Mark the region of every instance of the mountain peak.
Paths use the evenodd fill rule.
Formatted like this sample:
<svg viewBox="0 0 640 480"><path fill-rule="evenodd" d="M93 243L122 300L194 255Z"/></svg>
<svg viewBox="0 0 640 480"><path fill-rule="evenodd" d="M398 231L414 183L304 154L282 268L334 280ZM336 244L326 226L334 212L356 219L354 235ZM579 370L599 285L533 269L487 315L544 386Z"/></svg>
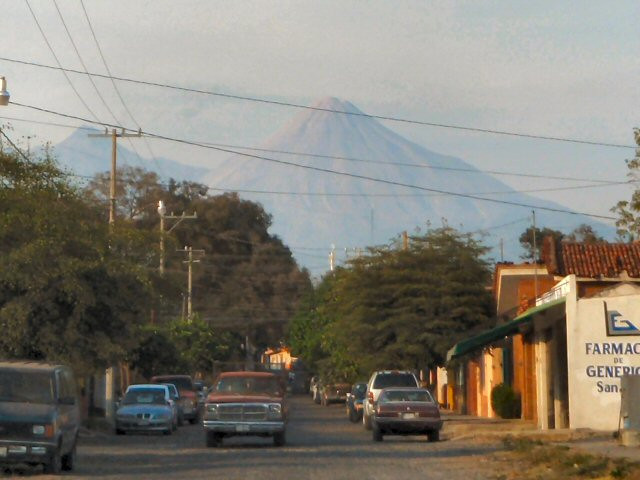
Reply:
<svg viewBox="0 0 640 480"><path fill-rule="evenodd" d="M350 102L341 100L335 97L326 97L317 101L313 106L315 108L325 110L331 110L343 112L355 113L362 114L363 112L361 111Z"/></svg>

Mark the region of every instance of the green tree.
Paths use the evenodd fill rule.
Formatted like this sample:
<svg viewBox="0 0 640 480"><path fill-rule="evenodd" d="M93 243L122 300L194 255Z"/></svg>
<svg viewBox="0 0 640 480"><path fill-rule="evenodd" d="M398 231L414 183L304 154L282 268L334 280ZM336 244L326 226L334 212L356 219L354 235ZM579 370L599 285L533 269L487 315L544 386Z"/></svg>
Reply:
<svg viewBox="0 0 640 480"><path fill-rule="evenodd" d="M148 317L149 305L152 294L152 284L145 261L148 257L145 239L140 233L119 225L110 232L98 209L87 203L80 192L58 168L51 157L26 160L16 154L0 153L0 247L3 253L0 257L0 324L4 333L0 340L0 355L11 358L47 359L66 362L85 372L98 369L123 359L137 345L136 330Z"/></svg>
<svg viewBox="0 0 640 480"><path fill-rule="evenodd" d="M555 230L545 227L541 229L536 226L535 233L535 239L537 250L536 261L541 261L540 256L542 249L542 243L544 238L551 235L555 241L561 241L565 236L561 231ZM529 226L520 236L519 241L525 252L520 258L531 261L533 259L534 231L533 227Z"/></svg>
<svg viewBox="0 0 640 480"><path fill-rule="evenodd" d="M596 232L591 225L586 224L582 224L577 227L569 234L564 238L571 242L588 243L594 243L605 242L605 239Z"/></svg>
<svg viewBox="0 0 640 480"><path fill-rule="evenodd" d="M428 231L425 235L412 237L411 247L406 251L382 249L371 249L367 255L351 262L350 267L332 273L329 290L322 298L322 304L315 308L329 319L320 335L321 352L326 356L316 361L320 370L336 376L352 379L380 368L424 368L443 364L448 349L457 341L475 331L487 327L492 323L493 301L486 288L490 281L489 265L482 259L487 249L470 236L447 227ZM303 331L316 328L314 322L301 322L295 326ZM295 331L295 339L303 336Z"/></svg>
<svg viewBox="0 0 640 480"><path fill-rule="evenodd" d="M618 215L616 222L618 236L622 239L631 242L638 238L640 233L640 190L636 189L632 194L630 200L621 200L610 210ZM628 170L627 176L631 182L637 183L640 178L640 129L636 128L634 132L635 141L638 146L634 158L630 160L626 160Z"/></svg>

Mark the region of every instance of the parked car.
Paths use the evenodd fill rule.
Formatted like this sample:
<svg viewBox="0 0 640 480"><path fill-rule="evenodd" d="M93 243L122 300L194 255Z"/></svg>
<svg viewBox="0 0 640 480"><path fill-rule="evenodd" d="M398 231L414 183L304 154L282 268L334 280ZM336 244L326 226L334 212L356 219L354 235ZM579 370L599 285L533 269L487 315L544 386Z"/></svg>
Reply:
<svg viewBox="0 0 640 480"><path fill-rule="evenodd" d="M322 405L327 406L332 403L338 402L342 403L346 401L347 397L347 394L350 390L352 386L348 383L329 383L322 385L320 396Z"/></svg>
<svg viewBox="0 0 640 480"><path fill-rule="evenodd" d="M79 403L73 372L67 366L28 361L0 361L0 465L18 464L43 465L46 473L58 474L62 470L73 470L76 456L76 447L80 423Z"/></svg>
<svg viewBox="0 0 640 480"><path fill-rule="evenodd" d="M161 432L167 435L171 434L177 421L174 408L167 385L151 384L139 384L129 386L116 412L115 427L116 434L121 435L127 432Z"/></svg>
<svg viewBox="0 0 640 480"><path fill-rule="evenodd" d="M361 420L365 398L366 398L367 386L367 382L359 382L352 385L351 390L347 395L346 404L347 415L351 422L355 423Z"/></svg>
<svg viewBox="0 0 640 480"><path fill-rule="evenodd" d="M159 375L151 378L151 383L160 384L170 383L175 385L179 392L181 398L180 403L182 407L183 414L183 418L187 420L192 424L195 424L198 420L200 412L198 408L197 392L192 379L190 375Z"/></svg>
<svg viewBox="0 0 640 480"><path fill-rule="evenodd" d="M178 390L174 384L166 384L169 389L170 398L172 402L172 407L174 411L175 422L175 426L182 426L184 422L184 416L182 407L181 398Z"/></svg>
<svg viewBox="0 0 640 480"><path fill-rule="evenodd" d="M367 399L364 404L363 415L363 424L366 430L371 430L371 417L374 411L378 397L382 389L390 387L413 387L418 388L419 384L418 380L412 372L408 371L385 370L383 371L377 371L372 374L367 385Z"/></svg>
<svg viewBox="0 0 640 480"><path fill-rule="evenodd" d="M420 388L385 388L380 394L372 418L372 432L374 441L382 441L384 435L427 435L429 442L438 441L442 423L438 406L428 390Z"/></svg>
<svg viewBox="0 0 640 480"><path fill-rule="evenodd" d="M225 372L220 375L208 395L203 416L203 422L206 438L206 447L216 447L220 445L225 437L241 435L246 436L271 436L275 445L280 446L284 445L288 409L285 400L285 389L275 374L264 372L243 372Z"/></svg>

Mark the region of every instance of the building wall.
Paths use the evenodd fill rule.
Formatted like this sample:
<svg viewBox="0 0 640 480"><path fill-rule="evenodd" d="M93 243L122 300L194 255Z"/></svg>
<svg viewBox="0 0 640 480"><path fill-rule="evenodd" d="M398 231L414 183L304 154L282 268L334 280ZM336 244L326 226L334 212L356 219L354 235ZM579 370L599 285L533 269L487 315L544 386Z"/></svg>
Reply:
<svg viewBox="0 0 640 480"><path fill-rule="evenodd" d="M600 297L577 300L577 294L567 298L567 339L569 380L569 419L571 428L587 428L612 431L618 428L620 405L620 376L633 368L635 374L640 374L640 302L640 295L637 290L629 292L622 289L615 289L600 293ZM615 328L607 328L608 321ZM634 326L636 330L623 330Z"/></svg>

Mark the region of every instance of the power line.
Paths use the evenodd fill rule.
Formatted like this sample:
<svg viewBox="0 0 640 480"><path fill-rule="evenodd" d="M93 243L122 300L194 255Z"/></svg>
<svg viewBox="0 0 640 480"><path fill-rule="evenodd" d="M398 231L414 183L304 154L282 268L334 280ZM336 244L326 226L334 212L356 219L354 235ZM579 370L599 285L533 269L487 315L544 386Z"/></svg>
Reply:
<svg viewBox="0 0 640 480"><path fill-rule="evenodd" d="M323 112L390 121L401 123L452 129L488 134L509 136L523 138L589 145L616 148L635 149L636 145L629 145L561 137L539 135L483 128L414 120L397 117L368 114L361 112L346 111L294 103L209 91L161 83L114 76L90 73L94 76L142 85L151 86L230 99L240 100ZM66 72L82 74L82 72L72 69L65 69L61 66L55 66L4 57L0 57L0 60L26 65L56 70L60 69Z"/></svg>
<svg viewBox="0 0 640 480"><path fill-rule="evenodd" d="M203 144L186 140L142 131L142 133L150 137L198 147L265 161L272 163L352 178L390 185L443 194L480 201L516 206L525 208L573 215L577 215L610 220L617 220L614 217L550 207L539 206L518 202L482 197L476 195L453 192L410 184L402 182L383 179L318 167L261 156ZM51 110L10 101L11 104L64 117L89 122L93 121L84 118L57 112ZM120 127L102 123L102 125L119 128Z"/></svg>
<svg viewBox="0 0 640 480"><path fill-rule="evenodd" d="M0 134L24 160L28 163L32 163L30 159L23 153L21 149L17 147L15 143L5 134L3 129L1 127L0 130Z"/></svg>
<svg viewBox="0 0 640 480"><path fill-rule="evenodd" d="M110 78L112 85L124 108L130 118L139 129L141 128L139 123L135 118L125 102L123 97L113 78L112 74L94 30L83 0L80 0L81 5L86 19L103 64ZM157 167L161 170L160 164L159 164L148 140L143 136L143 140L151 156ZM133 142L129 138L129 142L133 147Z"/></svg>
<svg viewBox="0 0 640 480"><path fill-rule="evenodd" d="M96 93L107 110L116 123L120 124L122 123L111 109L98 88L92 77L89 73L85 63L79 51L68 27L65 21L61 11L57 3L57 0L52 0L66 32L69 40L73 47L77 57ZM138 159L140 164L142 164L141 158L135 147L134 143L132 142L131 138L127 137L127 140Z"/></svg>
<svg viewBox="0 0 640 480"><path fill-rule="evenodd" d="M203 145L254 151L277 153L297 156L343 160L355 162L371 163L449 171L463 172L475 174L483 173L499 176L509 176L542 179L546 180L579 181L618 185L626 182L588 178L558 176L490 170L439 166L423 164L398 162L357 158L309 153L278 150L199 141ZM290 192L275 192L259 190L245 190L210 187L210 189L218 191L229 191L246 193L296 195L308 195L306 193ZM12 117L0 117L4 119L68 128L81 128L92 130L91 128L56 123L23 119ZM337 193L330 196L421 196L418 194L359 194ZM523 193L539 191L535 190L532 191L523 191Z"/></svg>
<svg viewBox="0 0 640 480"><path fill-rule="evenodd" d="M87 110L94 118L96 121L98 118L82 97L74 85L71 81L67 73L67 70L63 68L55 52L39 22L28 0L24 0L44 40L58 65L58 69L62 71L67 81L78 98Z"/></svg>

